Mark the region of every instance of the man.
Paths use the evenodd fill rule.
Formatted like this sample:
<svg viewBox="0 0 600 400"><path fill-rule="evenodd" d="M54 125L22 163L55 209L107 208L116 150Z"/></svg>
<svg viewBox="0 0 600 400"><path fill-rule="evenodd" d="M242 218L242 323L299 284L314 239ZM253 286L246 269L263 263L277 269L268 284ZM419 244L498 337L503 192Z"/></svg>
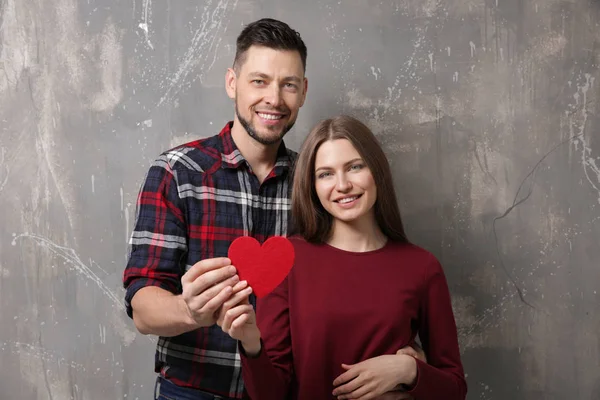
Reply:
<svg viewBox="0 0 600 400"><path fill-rule="evenodd" d="M163 153L151 166L138 198L135 227L131 240L131 252L124 276L127 312L141 333L159 336L155 358L156 383L155 398L182 399L240 399L244 392L237 343L215 325L221 306L235 293L247 296L251 291L246 282L241 282L226 256L230 243L239 236L252 236L261 242L274 235L287 235L291 170L296 154L285 147L282 139L294 124L307 92L307 81L305 74L307 49L299 34L284 23L271 19L263 19L247 25L238 36L234 65L226 73L226 91L235 103L234 120L226 125L218 135L185 144Z"/></svg>
<svg viewBox="0 0 600 400"><path fill-rule="evenodd" d="M240 236L252 236L263 242L269 236L286 234L288 228L289 180L295 153L285 148L282 138L294 124L307 92L305 73L307 49L299 34L284 23L264 18L245 27L238 38L234 65L226 73L226 91L235 102L235 119L226 125L219 135L182 145L162 154L150 168L138 199L138 208L130 257L124 273L127 310L140 333L159 335L155 359L155 371L159 373L156 392L172 398L193 397L197 399L227 398L238 399L244 394L236 343L215 324L215 314L232 293L244 288L226 256L231 241Z"/></svg>

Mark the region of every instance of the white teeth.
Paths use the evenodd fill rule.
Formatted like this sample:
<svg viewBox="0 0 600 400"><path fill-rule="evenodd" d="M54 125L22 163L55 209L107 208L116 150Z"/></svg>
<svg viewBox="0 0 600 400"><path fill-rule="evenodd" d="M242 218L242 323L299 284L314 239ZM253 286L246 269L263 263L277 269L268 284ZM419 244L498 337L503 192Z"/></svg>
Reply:
<svg viewBox="0 0 600 400"><path fill-rule="evenodd" d="M350 197L339 200L338 202L344 204L344 203L348 203L357 199L359 197L355 196L354 197Z"/></svg>
<svg viewBox="0 0 600 400"><path fill-rule="evenodd" d="M274 115L270 114L258 113L259 116L264 119L271 120L278 120L282 118L284 116L280 115Z"/></svg>

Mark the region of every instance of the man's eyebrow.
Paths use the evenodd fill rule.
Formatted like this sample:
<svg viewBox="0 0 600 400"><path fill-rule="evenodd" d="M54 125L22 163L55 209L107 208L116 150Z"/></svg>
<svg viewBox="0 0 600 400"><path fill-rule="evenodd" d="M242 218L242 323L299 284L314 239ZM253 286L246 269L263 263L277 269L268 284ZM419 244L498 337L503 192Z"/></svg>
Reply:
<svg viewBox="0 0 600 400"><path fill-rule="evenodd" d="M248 74L250 78L251 77L260 78L266 79L269 79L270 77L269 75L259 72L252 72Z"/></svg>
<svg viewBox="0 0 600 400"><path fill-rule="evenodd" d="M259 78L269 80L272 78L267 74L259 72L252 72L247 75L251 78ZM287 76L283 78L283 81L289 82L293 82L298 84L302 83L302 79L299 77L295 75L290 75L292 76Z"/></svg>
<svg viewBox="0 0 600 400"><path fill-rule="evenodd" d="M284 79L282 80L290 82L288 81L294 82L300 84L302 81L303 80L299 77L295 75L291 76L289 76L284 78Z"/></svg>

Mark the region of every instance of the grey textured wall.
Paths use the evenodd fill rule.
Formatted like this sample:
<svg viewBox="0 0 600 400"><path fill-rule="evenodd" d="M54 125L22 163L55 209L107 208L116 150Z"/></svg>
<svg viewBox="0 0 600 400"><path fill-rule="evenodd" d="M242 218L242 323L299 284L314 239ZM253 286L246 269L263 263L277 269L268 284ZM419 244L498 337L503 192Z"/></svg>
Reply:
<svg viewBox="0 0 600 400"><path fill-rule="evenodd" d="M154 339L137 334L123 310L121 281L138 188L151 161L164 149L191 139L216 134L233 112L223 87L225 70L232 62L235 39L243 24L264 16L282 18L301 32L308 46L309 95L295 129L288 136L287 143L296 150L309 129L318 119L343 112L361 117L377 132L389 154L410 238L434 252L444 264L451 287L471 399L600 399L600 116L600 3L596 0L342 0L300 1L0 0L0 54L0 399L151 399Z"/></svg>

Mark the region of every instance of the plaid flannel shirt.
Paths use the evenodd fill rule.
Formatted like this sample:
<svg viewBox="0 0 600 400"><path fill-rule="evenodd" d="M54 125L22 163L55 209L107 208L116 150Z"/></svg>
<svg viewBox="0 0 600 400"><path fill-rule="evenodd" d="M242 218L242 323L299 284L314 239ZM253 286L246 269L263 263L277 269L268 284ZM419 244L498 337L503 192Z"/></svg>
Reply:
<svg viewBox="0 0 600 400"><path fill-rule="evenodd" d="M287 235L290 206L291 170L296 154L281 144L274 169L261 185L231 137L231 121L218 135L188 143L163 153L151 166L138 197L135 226L130 242L131 246L130 254L123 278L126 294L125 300L128 316L132 316L131 300L138 290L147 286L157 286L176 294L181 293L180 279L186 270L200 260L216 257L226 257L230 243L239 236L251 236L262 242L272 235ZM240 358L236 341L225 335L217 325L185 333L176 337L159 337L155 357L155 371L179 386L191 387L225 397L239 399L244 393Z"/></svg>

